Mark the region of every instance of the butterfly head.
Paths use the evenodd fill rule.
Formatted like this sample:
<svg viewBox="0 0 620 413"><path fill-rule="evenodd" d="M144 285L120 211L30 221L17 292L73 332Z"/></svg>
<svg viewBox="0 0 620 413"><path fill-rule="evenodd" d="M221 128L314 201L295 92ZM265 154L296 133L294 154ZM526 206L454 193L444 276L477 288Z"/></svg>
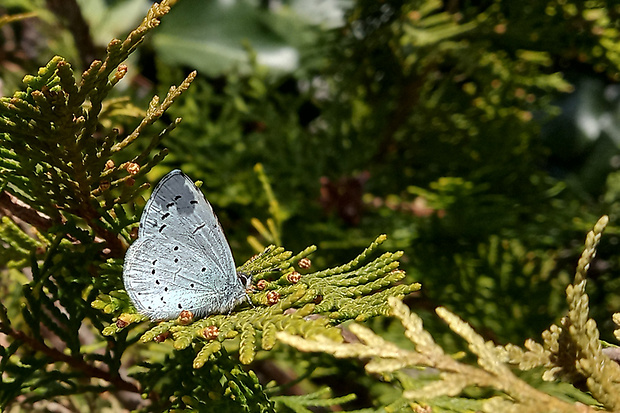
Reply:
<svg viewBox="0 0 620 413"><path fill-rule="evenodd" d="M246 272L239 271L238 273L237 271L237 276L242 285L246 290L250 290L252 287L252 274L244 273Z"/></svg>

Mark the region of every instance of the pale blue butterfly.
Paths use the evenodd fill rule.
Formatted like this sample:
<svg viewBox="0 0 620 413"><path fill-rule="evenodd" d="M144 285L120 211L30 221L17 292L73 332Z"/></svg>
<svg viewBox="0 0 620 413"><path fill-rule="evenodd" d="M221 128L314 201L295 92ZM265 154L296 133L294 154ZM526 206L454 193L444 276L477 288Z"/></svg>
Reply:
<svg viewBox="0 0 620 413"><path fill-rule="evenodd" d="M139 312L153 319L174 319L184 310L191 311L195 317L219 313L229 313L235 306L249 299L246 290L251 286L251 277L243 273L237 273L231 250L212 207L190 178L177 169L172 171L162 178L149 199L141 217L137 240L131 245L126 254L123 272L124 285L134 305Z"/></svg>

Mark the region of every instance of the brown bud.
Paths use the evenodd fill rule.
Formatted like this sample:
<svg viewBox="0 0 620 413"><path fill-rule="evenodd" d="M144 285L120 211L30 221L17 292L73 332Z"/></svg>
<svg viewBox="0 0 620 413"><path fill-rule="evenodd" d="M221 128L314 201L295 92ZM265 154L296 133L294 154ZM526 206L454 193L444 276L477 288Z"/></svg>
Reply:
<svg viewBox="0 0 620 413"><path fill-rule="evenodd" d="M155 342L160 343L164 342L168 337L170 333L167 331L165 332L160 334L155 337L154 340Z"/></svg>
<svg viewBox="0 0 620 413"><path fill-rule="evenodd" d="M300 281L301 275L299 272L295 271L294 271L286 275L287 280L293 284L295 284Z"/></svg>
<svg viewBox="0 0 620 413"><path fill-rule="evenodd" d="M213 340L217 338L219 334L219 328L216 326L213 325L206 327L202 332L203 337L208 340Z"/></svg>
<svg viewBox="0 0 620 413"><path fill-rule="evenodd" d="M258 280L256 284L256 288L259 290L264 290L267 286L267 281L263 279L259 280Z"/></svg>
<svg viewBox="0 0 620 413"><path fill-rule="evenodd" d="M298 262L298 266L303 269L307 269L311 267L311 260L308 258L303 258Z"/></svg>
<svg viewBox="0 0 620 413"><path fill-rule="evenodd" d="M114 168L115 164L113 160L110 159L106 161L105 166L105 170L108 170Z"/></svg>
<svg viewBox="0 0 620 413"><path fill-rule="evenodd" d="M193 321L194 316L192 312L188 310L183 310L178 317L177 321L178 319L179 324L183 325L187 325Z"/></svg>
<svg viewBox="0 0 620 413"><path fill-rule="evenodd" d="M127 66L123 64L122 64L117 67L117 71L115 75L114 76L117 81L123 78L126 74L128 70Z"/></svg>
<svg viewBox="0 0 620 413"><path fill-rule="evenodd" d="M276 291L270 291L266 293L267 304L269 305L273 305L279 302L280 296L280 294Z"/></svg>
<svg viewBox="0 0 620 413"><path fill-rule="evenodd" d="M117 328L121 329L127 326L128 324L127 322L119 318L118 320L117 318L116 324Z"/></svg>
<svg viewBox="0 0 620 413"><path fill-rule="evenodd" d="M133 240L137 239L138 237L139 228L137 227L133 227L130 231L130 238Z"/></svg>
<svg viewBox="0 0 620 413"><path fill-rule="evenodd" d="M132 175L136 175L140 170L140 165L139 165L136 163L130 162L126 164L125 169Z"/></svg>

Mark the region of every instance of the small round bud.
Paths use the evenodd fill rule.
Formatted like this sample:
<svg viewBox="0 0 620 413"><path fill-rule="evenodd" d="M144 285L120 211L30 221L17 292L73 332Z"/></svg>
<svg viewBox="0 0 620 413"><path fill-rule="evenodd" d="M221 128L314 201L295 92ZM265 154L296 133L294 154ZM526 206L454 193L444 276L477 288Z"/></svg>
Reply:
<svg viewBox="0 0 620 413"><path fill-rule="evenodd" d="M194 317L193 313L191 311L187 310L183 310L178 317L178 323L182 325L186 325L192 322Z"/></svg>
<svg viewBox="0 0 620 413"><path fill-rule="evenodd" d="M298 262L298 266L303 269L307 269L311 267L311 260L308 258L303 258Z"/></svg>
<svg viewBox="0 0 620 413"><path fill-rule="evenodd" d="M300 281L301 275L299 272L295 271L294 271L286 275L287 280L291 283L294 284L295 284Z"/></svg>
<svg viewBox="0 0 620 413"><path fill-rule="evenodd" d="M203 337L208 340L213 340L217 338L219 334L219 328L216 326L213 325L206 327L202 332Z"/></svg>
<svg viewBox="0 0 620 413"><path fill-rule="evenodd" d="M280 294L276 291L270 291L266 293L267 304L269 305L273 305L279 302L280 296Z"/></svg>
<svg viewBox="0 0 620 413"><path fill-rule="evenodd" d="M170 333L167 331L165 332L160 334L155 337L154 340L155 342L160 343L164 342L168 337Z"/></svg>
<svg viewBox="0 0 620 413"><path fill-rule="evenodd" d="M267 286L267 281L263 279L259 280L258 280L256 284L256 288L259 290L264 290Z"/></svg>
<svg viewBox="0 0 620 413"><path fill-rule="evenodd" d="M132 175L136 175L140 170L140 165L139 165L136 163L130 162L126 164L125 169Z"/></svg>
<svg viewBox="0 0 620 413"><path fill-rule="evenodd" d="M133 227L130 231L130 237L132 240L136 240L138 237L139 228L137 227Z"/></svg>
<svg viewBox="0 0 620 413"><path fill-rule="evenodd" d="M106 161L105 166L105 170L108 170L114 168L115 164L113 160L110 159Z"/></svg>
<svg viewBox="0 0 620 413"><path fill-rule="evenodd" d="M127 65L122 64L117 67L117 71L114 76L115 80L118 81L122 79L126 74L128 70Z"/></svg>

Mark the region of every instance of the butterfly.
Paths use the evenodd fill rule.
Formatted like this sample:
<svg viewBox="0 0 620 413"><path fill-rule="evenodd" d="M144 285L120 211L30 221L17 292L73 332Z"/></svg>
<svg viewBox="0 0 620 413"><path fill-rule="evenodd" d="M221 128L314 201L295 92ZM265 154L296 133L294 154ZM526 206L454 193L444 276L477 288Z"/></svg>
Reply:
<svg viewBox="0 0 620 413"><path fill-rule="evenodd" d="M154 190L146 205L141 217L137 240L127 249L123 271L123 279L126 290L138 312L156 320L177 318L183 310L190 311L195 317L229 312L238 305L249 299L246 291L251 285L251 275L236 271L232 253L219 222L210 204L188 176L176 169L164 176Z"/></svg>

